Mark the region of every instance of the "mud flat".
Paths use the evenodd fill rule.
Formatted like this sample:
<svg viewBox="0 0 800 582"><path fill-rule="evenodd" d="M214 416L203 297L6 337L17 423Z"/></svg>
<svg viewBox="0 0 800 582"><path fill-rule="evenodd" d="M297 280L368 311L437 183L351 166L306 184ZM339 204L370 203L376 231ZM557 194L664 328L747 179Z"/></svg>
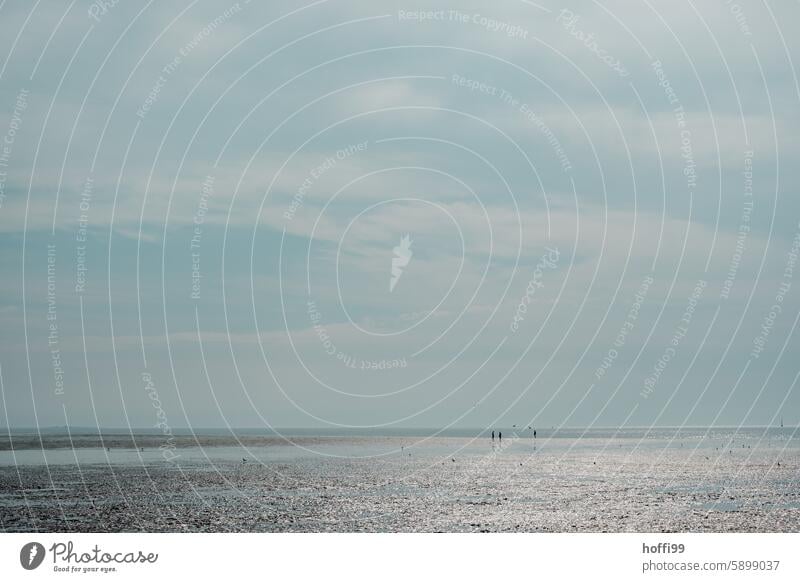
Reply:
<svg viewBox="0 0 800 582"><path fill-rule="evenodd" d="M724 439L716 442L615 439L561 439L534 446L530 440L516 439L501 447L468 439L433 439L420 443L402 439L317 439L298 446L263 442L251 447L185 447L179 459L171 463L145 451L68 450L79 462L9 463L0 466L0 527L7 531L153 531L347 531L568 532L573 531L700 532L800 532L800 456L796 447L774 442L723 447Z"/></svg>

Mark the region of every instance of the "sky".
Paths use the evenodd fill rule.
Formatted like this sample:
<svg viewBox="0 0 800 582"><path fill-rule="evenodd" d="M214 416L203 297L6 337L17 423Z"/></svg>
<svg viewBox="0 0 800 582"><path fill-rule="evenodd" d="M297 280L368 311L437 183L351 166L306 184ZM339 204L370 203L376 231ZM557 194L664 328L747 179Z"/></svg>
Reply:
<svg viewBox="0 0 800 582"><path fill-rule="evenodd" d="M215 427L417 428L422 427L768 425L800 423L796 326L800 317L800 138L799 48L792 26L800 17L798 2L552 2L251 2L7 2L0 10L0 427L61 426L172 429Z"/></svg>

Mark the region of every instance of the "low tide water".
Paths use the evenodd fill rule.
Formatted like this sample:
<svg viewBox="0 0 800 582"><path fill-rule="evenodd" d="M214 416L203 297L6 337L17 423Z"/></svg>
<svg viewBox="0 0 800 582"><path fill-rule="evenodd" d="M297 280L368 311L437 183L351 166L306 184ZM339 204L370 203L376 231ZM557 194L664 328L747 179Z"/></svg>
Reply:
<svg viewBox="0 0 800 582"><path fill-rule="evenodd" d="M16 435L0 449L0 524L7 531L637 531L800 531L800 442L793 428L700 429L536 431L506 429L502 441L474 433L450 434L330 435L295 432L286 435L206 434L176 436L170 449L162 449L163 439L152 435L50 435Z"/></svg>

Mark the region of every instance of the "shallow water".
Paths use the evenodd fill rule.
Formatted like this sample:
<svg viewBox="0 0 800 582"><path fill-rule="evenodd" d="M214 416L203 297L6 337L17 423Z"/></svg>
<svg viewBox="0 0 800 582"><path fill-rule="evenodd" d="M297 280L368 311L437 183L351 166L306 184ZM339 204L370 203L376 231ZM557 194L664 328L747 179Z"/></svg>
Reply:
<svg viewBox="0 0 800 582"><path fill-rule="evenodd" d="M14 450L0 451L0 523L5 530L83 531L800 531L800 440L793 438L794 429L691 430L609 431L542 433L535 441L526 433L519 437L508 431L502 445L487 438L400 436L293 436L290 443L276 436L241 438L245 445L233 446L230 437L208 436L175 440L174 459L167 462L153 439L140 451L129 446L123 437L104 437L107 448L98 447L95 436L80 437L77 448L17 448L24 440L14 439ZM44 447L64 442L44 436Z"/></svg>

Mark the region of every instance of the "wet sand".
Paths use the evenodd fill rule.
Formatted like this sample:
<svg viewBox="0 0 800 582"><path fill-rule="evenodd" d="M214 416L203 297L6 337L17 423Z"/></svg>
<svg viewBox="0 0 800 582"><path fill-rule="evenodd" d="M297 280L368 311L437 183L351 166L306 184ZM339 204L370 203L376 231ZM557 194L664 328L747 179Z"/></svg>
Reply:
<svg viewBox="0 0 800 582"><path fill-rule="evenodd" d="M215 447L178 449L182 456L169 463L153 452L140 457L134 450L107 452L95 449L93 462L4 465L0 469L0 527L7 531L223 531L550 532L625 531L648 532L793 532L800 531L800 457L796 448L777 443L722 447L713 442L645 442L632 439L555 439L534 449L530 439L507 439L503 449L484 440L435 438L415 447L410 439L309 438L298 443L308 451L269 440L249 449Z"/></svg>

